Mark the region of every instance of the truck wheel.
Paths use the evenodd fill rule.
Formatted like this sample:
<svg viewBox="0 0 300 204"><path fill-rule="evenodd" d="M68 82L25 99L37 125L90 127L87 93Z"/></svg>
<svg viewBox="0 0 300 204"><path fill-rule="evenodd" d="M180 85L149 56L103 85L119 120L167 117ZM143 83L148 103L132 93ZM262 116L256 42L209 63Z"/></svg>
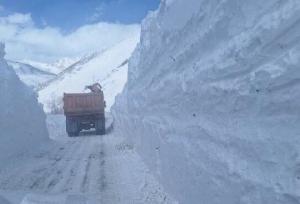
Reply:
<svg viewBox="0 0 300 204"><path fill-rule="evenodd" d="M104 119L99 119L95 121L95 126L97 136L98 135L104 135L105 133L105 119L103 118Z"/></svg>
<svg viewBox="0 0 300 204"><path fill-rule="evenodd" d="M68 118L67 117L66 124L66 129L69 136L69 137L78 136L79 136L79 132L80 132L77 120L72 119Z"/></svg>
<svg viewBox="0 0 300 204"><path fill-rule="evenodd" d="M68 136L71 137L77 136L76 135L76 134L72 132L68 132Z"/></svg>

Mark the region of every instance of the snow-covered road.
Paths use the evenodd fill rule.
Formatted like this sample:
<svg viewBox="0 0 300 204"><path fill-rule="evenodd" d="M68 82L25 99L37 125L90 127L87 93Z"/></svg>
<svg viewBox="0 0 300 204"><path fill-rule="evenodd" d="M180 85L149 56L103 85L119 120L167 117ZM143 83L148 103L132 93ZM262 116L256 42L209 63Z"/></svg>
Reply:
<svg viewBox="0 0 300 204"><path fill-rule="evenodd" d="M162 188L156 181L134 150L134 148L126 143L123 138L117 136L112 133L102 136L93 136L89 133L82 134L80 137L70 138L66 136L63 116L48 116L48 122L49 132L53 140L51 144L40 147L41 150L19 156L0 168L0 201L9 203L36 204L52 204L79 203L83 204L110 203L174 203L170 197L164 192Z"/></svg>

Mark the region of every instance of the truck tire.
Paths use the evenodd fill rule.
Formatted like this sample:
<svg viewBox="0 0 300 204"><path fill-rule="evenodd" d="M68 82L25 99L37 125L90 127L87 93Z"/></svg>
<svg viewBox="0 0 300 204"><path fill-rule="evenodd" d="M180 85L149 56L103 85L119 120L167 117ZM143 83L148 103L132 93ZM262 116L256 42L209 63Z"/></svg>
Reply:
<svg viewBox="0 0 300 204"><path fill-rule="evenodd" d="M66 130L68 134L69 137L78 136L79 136L79 132L80 132L78 123L76 119L72 119L68 118L66 120Z"/></svg>
<svg viewBox="0 0 300 204"><path fill-rule="evenodd" d="M103 118L99 119L98 118L95 122L95 127L97 136L98 135L104 135L105 133L105 119Z"/></svg>

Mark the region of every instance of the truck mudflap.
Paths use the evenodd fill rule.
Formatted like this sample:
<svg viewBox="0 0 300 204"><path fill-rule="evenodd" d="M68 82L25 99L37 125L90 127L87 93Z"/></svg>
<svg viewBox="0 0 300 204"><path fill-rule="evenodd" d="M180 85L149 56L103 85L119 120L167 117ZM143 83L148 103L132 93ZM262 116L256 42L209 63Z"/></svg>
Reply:
<svg viewBox="0 0 300 204"><path fill-rule="evenodd" d="M105 119L104 117L102 118L98 118L100 119L96 120L95 125L96 134L99 135L104 135L105 133Z"/></svg>
<svg viewBox="0 0 300 204"><path fill-rule="evenodd" d="M73 118L67 117L66 120L66 130L68 134L70 137L74 136L78 136L80 131L78 122L77 120Z"/></svg>

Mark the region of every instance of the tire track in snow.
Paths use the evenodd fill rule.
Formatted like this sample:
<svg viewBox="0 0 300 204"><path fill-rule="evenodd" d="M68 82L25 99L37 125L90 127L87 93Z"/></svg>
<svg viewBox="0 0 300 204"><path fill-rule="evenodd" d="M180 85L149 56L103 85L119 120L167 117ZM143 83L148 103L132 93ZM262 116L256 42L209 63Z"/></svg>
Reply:
<svg viewBox="0 0 300 204"><path fill-rule="evenodd" d="M67 154L61 161L58 165L55 166L54 171L55 173L51 175L47 181L48 185L46 191L46 192L50 193L60 193L64 191L66 189L72 190L72 188L67 188L66 186L66 182L65 178L69 177L71 176L71 172L70 168L72 168L72 166L78 165L78 161L80 158L80 156L84 150L84 146L82 145L80 141L73 141L73 143L65 145L65 149L67 150Z"/></svg>
<svg viewBox="0 0 300 204"><path fill-rule="evenodd" d="M34 161L36 163L33 168L31 162L26 162L22 168L13 168L8 175L4 175L0 180L2 180L0 188L6 190L16 189L19 190L26 190L28 189L33 190L38 189L36 190L41 190L42 186L38 185L38 181L42 181L48 174L52 174L49 171L50 168L58 163L60 159L57 155L59 155L62 150L60 144L59 147L55 147L58 149L53 153L49 150L43 153L38 154L30 155L29 159ZM26 158L22 159L23 160Z"/></svg>
<svg viewBox="0 0 300 204"><path fill-rule="evenodd" d="M59 192L70 192L74 191L74 186L73 184L75 179L78 175L78 170L80 167L80 158L82 157L84 149L84 145L80 142L78 142L79 147L76 148L70 151L70 154L73 158L70 157L68 160L68 164L61 166L63 167L60 167L64 169L63 173L63 177L64 179L59 183L58 183L52 191Z"/></svg>
<svg viewBox="0 0 300 204"><path fill-rule="evenodd" d="M84 189L82 186L86 177L87 171L91 162L90 157L92 149L92 143L88 140L91 138L82 138L81 145L82 150L81 153L76 156L78 158L76 159L77 163L76 166L73 166L77 169L74 171L74 177L69 179L72 186L74 192L81 193L85 190Z"/></svg>
<svg viewBox="0 0 300 204"><path fill-rule="evenodd" d="M55 181L50 181L49 183L49 178L53 177L54 176L58 176L62 173L61 170L58 170L61 164L62 163L67 160L69 156L70 158L69 149L66 147L70 146L74 149L76 149L77 148L76 143L72 142L67 142L66 144L65 142L63 149L64 147L65 152L60 152L59 154L55 155L54 154L54 158L55 162L51 164L52 165L48 168L47 169L46 173L42 176L40 180L43 182L42 191L44 192L48 192L50 187L51 187L57 184L56 183ZM52 156L50 154L50 161ZM40 185L38 181L37 180L37 184ZM38 189L38 186L37 187Z"/></svg>
<svg viewBox="0 0 300 204"><path fill-rule="evenodd" d="M141 203L140 192L139 186L140 182L137 178L145 177L144 173L140 171L136 171L136 167L140 165L139 161L135 164L127 161L136 160L130 154L128 155L123 152L116 151L115 147L121 138L115 137L111 135L101 136L86 136L74 138L69 138L65 135L65 140L59 140L41 153L23 156L22 159L17 159L15 165L9 165L0 172L0 192L5 190L26 192L29 196L26 200L38 203L44 203L52 201L56 199L59 203L75 203L79 202L94 203ZM155 186L150 189L146 188L142 194L150 195L149 203L162 203L160 202L152 202L152 198L155 200L158 194L152 195L156 188ZM1 183L8 182L3 190Z"/></svg>
<svg viewBox="0 0 300 204"><path fill-rule="evenodd" d="M89 183L89 176L92 160L94 158L94 154L92 152L88 157L86 161L86 164L84 168L84 175L82 179L82 182L80 186L80 190L83 194L84 193L88 191Z"/></svg>
<svg viewBox="0 0 300 204"><path fill-rule="evenodd" d="M101 137L100 144L100 150L98 154L99 156L99 171L100 177L97 179L98 189L101 192L105 191L107 187L106 177L105 173L105 169L106 157L105 159L106 154L105 147L103 139L103 137Z"/></svg>

